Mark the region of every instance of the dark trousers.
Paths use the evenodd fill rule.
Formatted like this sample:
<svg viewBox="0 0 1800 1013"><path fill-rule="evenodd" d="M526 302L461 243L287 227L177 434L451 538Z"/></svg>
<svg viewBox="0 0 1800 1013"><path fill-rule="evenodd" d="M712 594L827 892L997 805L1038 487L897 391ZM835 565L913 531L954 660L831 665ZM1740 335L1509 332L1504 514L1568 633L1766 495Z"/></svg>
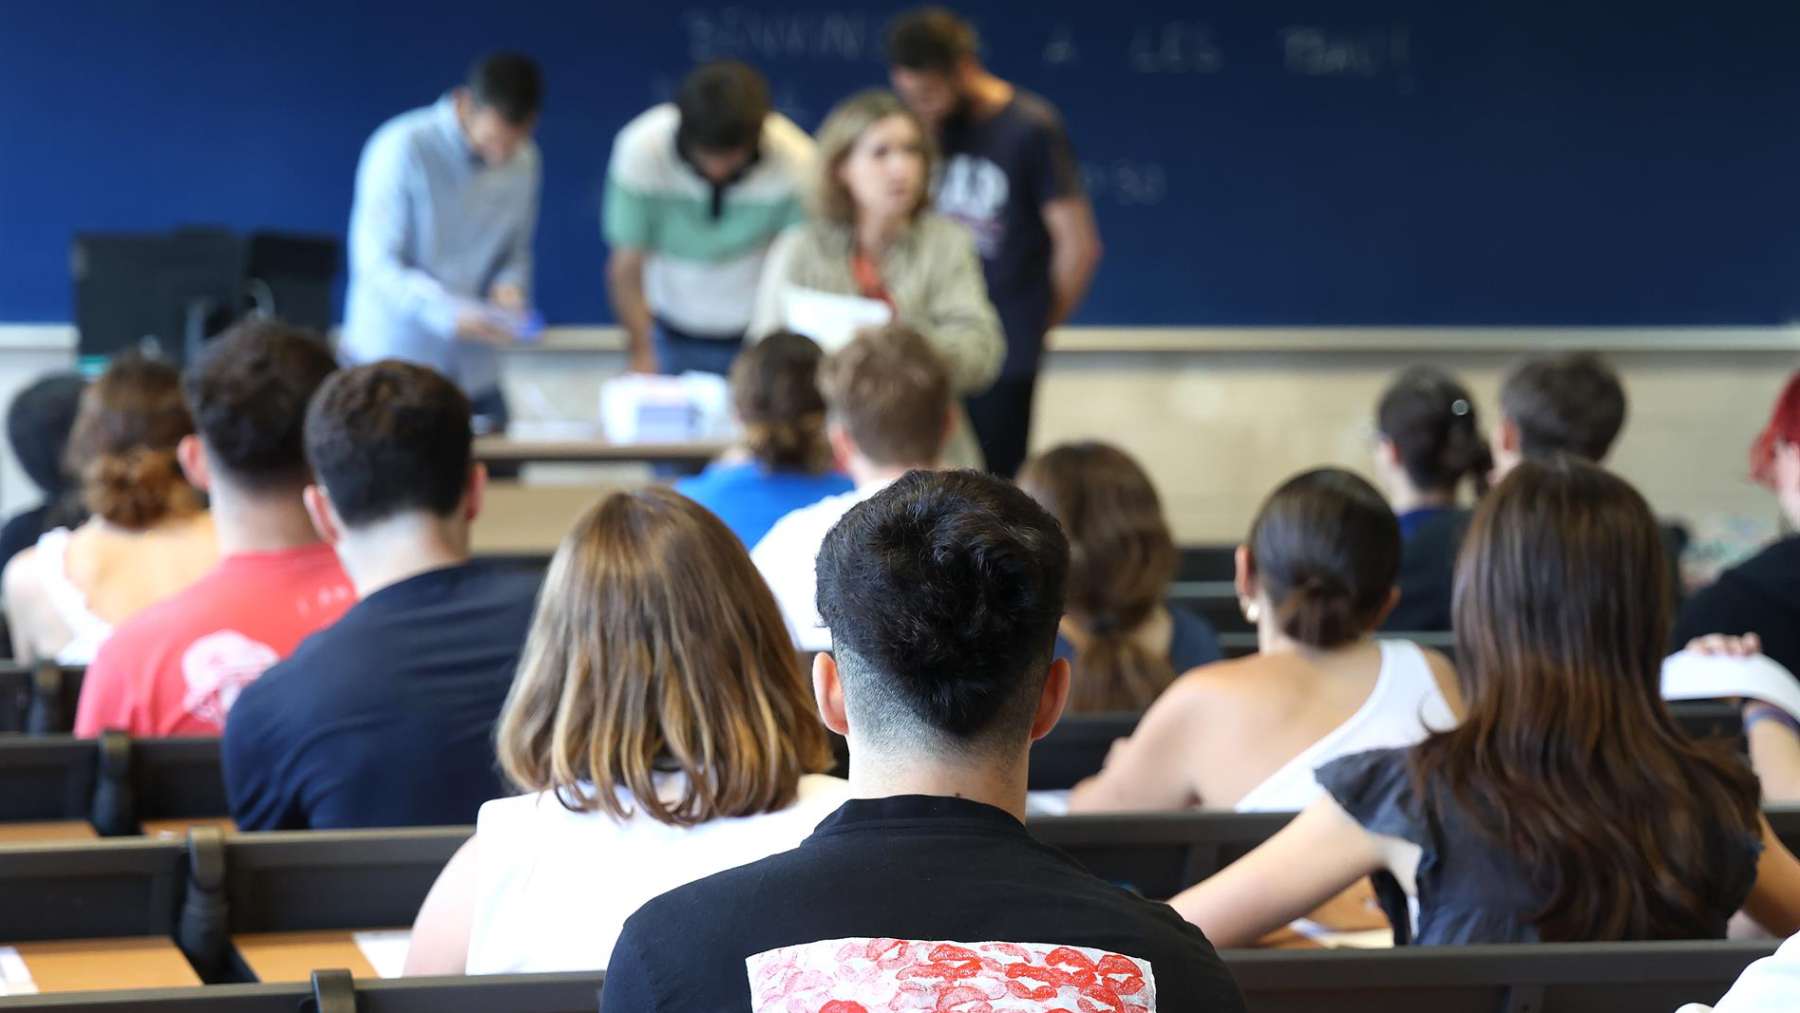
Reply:
<svg viewBox="0 0 1800 1013"><path fill-rule="evenodd" d="M1026 459L1037 379L1036 373L1017 376L1002 376L986 391L967 399L966 406L971 424L990 472L1008 478L1014 478Z"/></svg>
<svg viewBox="0 0 1800 1013"><path fill-rule="evenodd" d="M659 370L663 375L676 375L690 371L702 372L728 376L732 364L743 345L742 336L723 338L693 336L674 329L659 320L654 323L652 331L652 343Z"/></svg>

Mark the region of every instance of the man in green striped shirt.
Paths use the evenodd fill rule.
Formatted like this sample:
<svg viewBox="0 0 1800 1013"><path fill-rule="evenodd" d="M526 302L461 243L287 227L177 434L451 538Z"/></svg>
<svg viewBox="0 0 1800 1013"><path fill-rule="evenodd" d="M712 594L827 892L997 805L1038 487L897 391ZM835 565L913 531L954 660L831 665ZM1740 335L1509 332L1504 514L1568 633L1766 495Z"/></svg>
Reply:
<svg viewBox="0 0 1800 1013"><path fill-rule="evenodd" d="M805 218L802 196L813 168L813 142L803 131L771 109L767 82L753 68L733 60L699 66L682 84L674 102L661 104L636 117L619 132L612 149L605 191L602 231L611 250L608 266L609 292L614 312L629 338L632 370L673 374L691 370L726 374L749 324L755 292L769 245L781 230Z"/></svg>

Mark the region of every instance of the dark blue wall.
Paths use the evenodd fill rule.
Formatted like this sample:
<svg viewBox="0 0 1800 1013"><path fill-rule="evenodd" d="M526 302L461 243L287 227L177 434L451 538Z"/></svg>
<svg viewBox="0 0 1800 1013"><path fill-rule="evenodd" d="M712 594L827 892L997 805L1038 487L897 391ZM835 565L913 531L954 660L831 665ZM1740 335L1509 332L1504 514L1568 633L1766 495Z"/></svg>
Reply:
<svg viewBox="0 0 1800 1013"><path fill-rule="evenodd" d="M1799 162L1800 6L1776 4L1677 4L1369 2L992 2L963 5L981 23L995 69L1054 100L1064 109L1098 205L1109 254L1083 322L1123 324L1769 324L1800 316L1800 223L1792 183ZM540 299L553 323L604 321L598 189L613 132L704 56L740 55L766 68L781 105L810 129L846 91L882 80L878 30L894 4L678 6L619 2L260 3L64 1L5 4L0 21L0 321L68 320L67 243L75 230L156 229L197 222L342 233L359 146L376 124L456 83L473 53L502 45L528 49L546 64L552 95L541 132L547 183L538 243Z"/></svg>

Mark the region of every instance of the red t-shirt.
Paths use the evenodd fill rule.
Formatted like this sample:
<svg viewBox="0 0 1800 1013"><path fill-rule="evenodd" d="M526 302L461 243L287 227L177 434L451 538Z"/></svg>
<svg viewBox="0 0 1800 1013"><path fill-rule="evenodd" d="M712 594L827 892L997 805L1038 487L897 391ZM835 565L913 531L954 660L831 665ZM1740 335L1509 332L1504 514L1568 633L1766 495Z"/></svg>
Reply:
<svg viewBox="0 0 1800 1013"><path fill-rule="evenodd" d="M75 734L90 737L115 728L138 737L203 736L220 734L227 714L241 690L272 664L286 657L310 634L336 621L356 601L355 591L330 546L319 544L296 549L231 555L187 589L136 614L117 626L86 669L75 725Z"/></svg>

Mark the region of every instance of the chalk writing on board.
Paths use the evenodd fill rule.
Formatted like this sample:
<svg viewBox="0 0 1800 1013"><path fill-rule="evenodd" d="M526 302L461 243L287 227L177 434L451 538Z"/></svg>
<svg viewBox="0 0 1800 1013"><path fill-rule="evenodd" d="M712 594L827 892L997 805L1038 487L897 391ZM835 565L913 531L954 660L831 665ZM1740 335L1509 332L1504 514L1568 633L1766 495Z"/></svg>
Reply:
<svg viewBox="0 0 1800 1013"><path fill-rule="evenodd" d="M1388 76L1397 80L1403 90L1410 90L1412 85L1410 31L1404 24L1391 27L1349 31L1327 29L1315 26L1292 26L1282 29L1279 34L1285 70L1295 75L1326 78L1372 78Z"/></svg>
<svg viewBox="0 0 1800 1013"><path fill-rule="evenodd" d="M1093 203L1143 207L1161 204L1169 196L1168 172L1161 163L1124 159L1105 162L1083 163L1080 168L1085 189Z"/></svg>
<svg viewBox="0 0 1800 1013"><path fill-rule="evenodd" d="M1054 28L1043 50L1043 61L1047 66L1058 67L1071 65L1079 62L1079 55L1071 26L1059 23Z"/></svg>
<svg viewBox="0 0 1800 1013"><path fill-rule="evenodd" d="M696 62L722 58L763 59L800 59L858 62L876 58L879 47L878 31L867 15L852 13L771 12L739 7L691 9L684 13L690 58Z"/></svg>
<svg viewBox="0 0 1800 1013"><path fill-rule="evenodd" d="M1218 74L1224 67L1224 56L1211 28L1205 23L1180 21L1138 26L1133 30L1127 50L1128 65L1136 72L1146 74Z"/></svg>

